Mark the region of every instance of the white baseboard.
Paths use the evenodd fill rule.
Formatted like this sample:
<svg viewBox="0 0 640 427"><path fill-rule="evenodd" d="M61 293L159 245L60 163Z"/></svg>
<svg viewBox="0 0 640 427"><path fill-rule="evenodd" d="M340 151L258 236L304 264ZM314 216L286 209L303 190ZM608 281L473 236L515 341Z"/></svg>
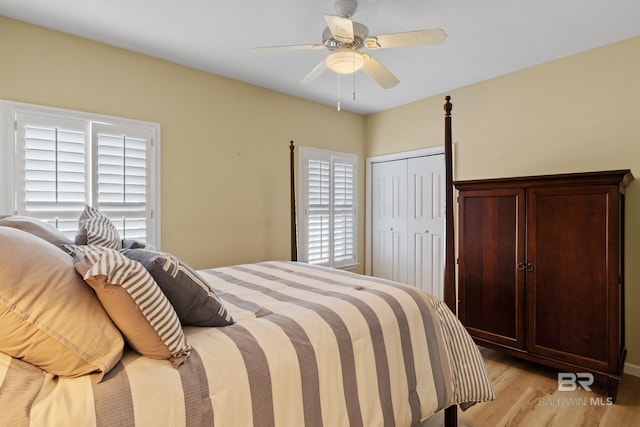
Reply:
<svg viewBox="0 0 640 427"><path fill-rule="evenodd" d="M624 369L624 373L630 375L637 377L640 377L640 366L628 363L625 363Z"/></svg>

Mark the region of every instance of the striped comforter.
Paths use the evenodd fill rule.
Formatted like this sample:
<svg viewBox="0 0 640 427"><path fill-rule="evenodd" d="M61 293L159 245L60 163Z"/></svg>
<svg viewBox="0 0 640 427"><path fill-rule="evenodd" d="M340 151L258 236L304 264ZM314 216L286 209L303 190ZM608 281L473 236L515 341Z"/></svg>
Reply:
<svg viewBox="0 0 640 427"><path fill-rule="evenodd" d="M176 370L169 362L150 359L129 351L100 384L93 375L72 379L54 377L27 364L0 353L0 425L63 426L311 426L411 426L450 405L493 400L493 390L479 352L459 322L442 302L414 288L383 280L341 271L288 262L266 262L199 271L222 299L236 321L235 325L219 328L185 327L186 336L193 350L188 359Z"/></svg>

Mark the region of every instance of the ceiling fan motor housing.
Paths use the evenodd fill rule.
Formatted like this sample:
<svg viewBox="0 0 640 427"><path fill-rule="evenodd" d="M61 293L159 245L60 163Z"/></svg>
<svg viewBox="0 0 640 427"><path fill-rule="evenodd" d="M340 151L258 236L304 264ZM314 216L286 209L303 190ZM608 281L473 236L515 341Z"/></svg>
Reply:
<svg viewBox="0 0 640 427"><path fill-rule="evenodd" d="M323 43L328 49L333 50L341 48L349 48L358 49L364 46L364 40L369 37L369 29L364 25L354 21L353 26L354 40L351 42L346 42L335 39L331 31L327 26L324 30L322 37Z"/></svg>

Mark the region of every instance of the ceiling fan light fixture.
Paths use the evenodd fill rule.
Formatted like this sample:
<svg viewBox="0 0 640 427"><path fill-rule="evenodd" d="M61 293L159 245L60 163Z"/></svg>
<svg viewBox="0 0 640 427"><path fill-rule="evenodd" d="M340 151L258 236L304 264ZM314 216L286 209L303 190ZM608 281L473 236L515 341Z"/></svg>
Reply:
<svg viewBox="0 0 640 427"><path fill-rule="evenodd" d="M363 67L365 60L361 53L352 49L339 49L327 56L325 61L328 68L339 74L351 74Z"/></svg>

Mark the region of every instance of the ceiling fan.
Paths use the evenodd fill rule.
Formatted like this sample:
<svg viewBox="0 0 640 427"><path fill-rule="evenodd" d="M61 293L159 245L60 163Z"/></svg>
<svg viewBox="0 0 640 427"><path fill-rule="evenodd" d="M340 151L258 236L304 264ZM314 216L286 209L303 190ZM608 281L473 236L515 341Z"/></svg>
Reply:
<svg viewBox="0 0 640 427"><path fill-rule="evenodd" d="M339 0L334 3L336 15L324 15L327 26L323 32L321 44L310 44L260 47L257 49L266 50L308 50L327 49L332 52L326 57L302 79L301 83L310 83L328 69L332 70L340 74L349 74L361 69L381 86L386 89L396 86L399 82L397 78L370 54L359 52L363 47L370 50L418 45L437 44L444 42L446 35L442 29L433 29L403 32L370 36L368 28L363 24L350 20L357 8L358 3L354 0Z"/></svg>

